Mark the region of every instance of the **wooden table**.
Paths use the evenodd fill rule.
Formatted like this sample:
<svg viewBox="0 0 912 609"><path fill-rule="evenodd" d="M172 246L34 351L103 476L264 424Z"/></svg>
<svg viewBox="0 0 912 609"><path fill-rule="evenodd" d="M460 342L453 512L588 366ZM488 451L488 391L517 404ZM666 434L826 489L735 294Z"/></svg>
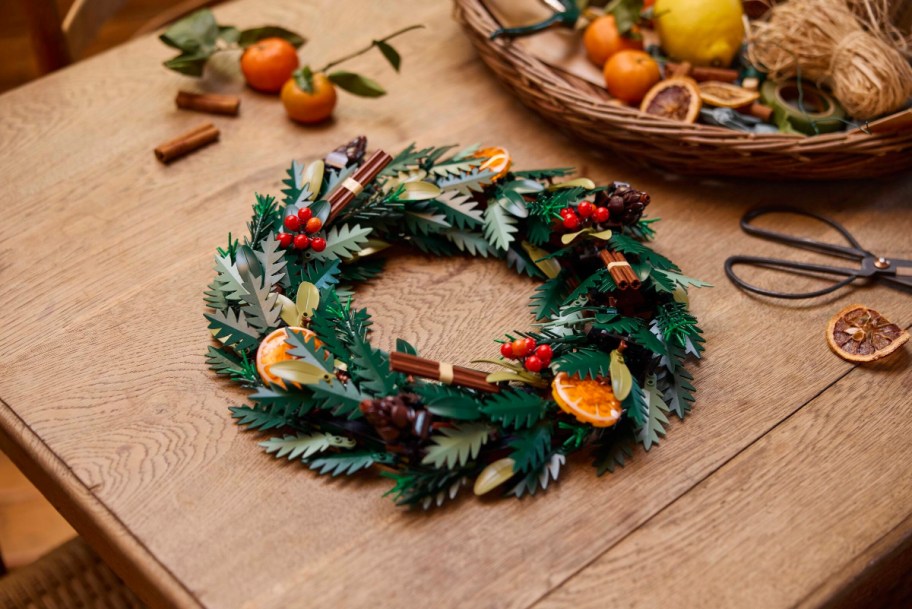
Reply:
<svg viewBox="0 0 912 609"><path fill-rule="evenodd" d="M373 56L356 63L391 90L381 101L342 96L334 122L311 129L290 124L276 100L243 90L242 117L217 119L223 141L166 168L153 159L152 147L206 118L174 109L174 94L193 82L159 67L170 51L153 38L141 39L0 97L0 169L5 191L0 229L0 437L4 449L120 574L153 606L225 608L461 606L550 609L560 607L843 607L872 590L880 593L909 574L912 539L912 367L908 349L879 366L855 367L833 356L822 337L827 317L852 300L868 303L907 327L912 323L909 295L879 285L811 302L771 302L735 290L723 276L722 261L733 252L782 253L776 246L743 237L737 223L745 209L760 203L789 202L828 212L849 226L862 242L892 255L912 257L911 181L906 178L843 185L696 181L637 169L568 140L510 97L476 59L442 2L245 1L218 8L219 21L245 26L279 22L311 36L302 56L315 63L411 22L426 23L429 29L401 39L404 66L398 77ZM506 145L520 167L575 165L598 181L625 179L653 194L652 215L662 216L656 247L716 288L695 292L692 303L708 334L707 357L695 370L699 401L691 419L671 425L667 440L617 473L599 479L583 460L572 463L558 486L525 501L461 501L431 514L407 513L380 496L388 484L372 477L347 481L318 477L299 465L275 462L230 421L227 408L245 397L209 372L202 358L209 340L202 300L214 250L228 231L243 232L254 191L277 193L289 159L311 159L362 132L377 146L393 151L413 140L425 145L479 141ZM393 261L383 281L362 289L358 299L376 315L376 343L386 349L400 335L429 355L464 363L493 349L491 338L530 322L524 305L534 286L491 261L407 256Z"/></svg>

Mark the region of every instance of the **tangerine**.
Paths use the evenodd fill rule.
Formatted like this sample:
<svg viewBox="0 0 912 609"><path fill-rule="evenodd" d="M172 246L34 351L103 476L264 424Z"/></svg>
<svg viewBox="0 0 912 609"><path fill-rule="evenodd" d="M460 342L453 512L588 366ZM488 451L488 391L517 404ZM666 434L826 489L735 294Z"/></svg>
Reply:
<svg viewBox="0 0 912 609"><path fill-rule="evenodd" d="M644 45L639 35L639 29L635 26L630 30L634 37L622 35L618 29L615 17L611 15L605 15L597 18L588 25L583 36L583 42L586 53L590 61L599 67L603 67L606 61L616 53L623 50L642 50Z"/></svg>
<svg viewBox="0 0 912 609"><path fill-rule="evenodd" d="M605 64L603 72L607 89L612 96L629 104L638 104L652 87L659 82L661 76L659 66L651 56L644 51L632 50L623 50L614 54Z"/></svg>
<svg viewBox="0 0 912 609"><path fill-rule="evenodd" d="M281 93L281 100L289 117L296 121L303 123L316 123L327 119L332 115L337 99L335 87L325 73L319 72L312 75L311 80L311 92L304 90L300 85L296 77L289 78L282 88Z"/></svg>
<svg viewBox="0 0 912 609"><path fill-rule="evenodd" d="M240 65L247 84L252 88L261 92L274 93L279 92L298 66L299 61L295 47L284 39L274 37L261 40L247 47L241 56Z"/></svg>
<svg viewBox="0 0 912 609"><path fill-rule="evenodd" d="M620 418L622 411L621 405L615 396L610 383L603 379L581 379L576 376L571 376L564 372L559 372L552 382L552 396L560 408L582 422L591 424L595 427L609 427L614 425Z"/></svg>

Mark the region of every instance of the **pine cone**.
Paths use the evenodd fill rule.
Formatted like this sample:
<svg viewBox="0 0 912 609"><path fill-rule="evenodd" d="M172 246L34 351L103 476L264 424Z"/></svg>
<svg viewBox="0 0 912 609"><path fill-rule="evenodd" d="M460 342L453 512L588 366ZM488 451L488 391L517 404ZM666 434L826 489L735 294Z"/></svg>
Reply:
<svg viewBox="0 0 912 609"><path fill-rule="evenodd" d="M431 421L430 414L422 406L418 395L411 393L403 393L396 396L389 396L379 399L369 399L361 402L360 409L368 423L373 426L382 439L388 444L399 443L410 440L426 440L429 434Z"/></svg>
<svg viewBox="0 0 912 609"><path fill-rule="evenodd" d="M366 150L367 140L365 136L358 136L347 144L340 146L328 154L324 159L325 164L340 169L352 165L359 164L363 160Z"/></svg>
<svg viewBox="0 0 912 609"><path fill-rule="evenodd" d="M632 188L626 183L615 182L609 190L597 193L596 205L608 207L611 223L632 226L640 220L646 207L650 202L650 196L646 193Z"/></svg>

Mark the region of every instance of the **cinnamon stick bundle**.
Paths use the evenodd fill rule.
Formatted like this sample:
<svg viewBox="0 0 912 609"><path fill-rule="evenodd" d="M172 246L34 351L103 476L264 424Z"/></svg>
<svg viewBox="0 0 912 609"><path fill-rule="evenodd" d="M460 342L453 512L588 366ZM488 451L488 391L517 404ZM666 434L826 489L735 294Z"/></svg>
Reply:
<svg viewBox="0 0 912 609"><path fill-rule="evenodd" d="M599 252L600 257L620 290L624 290L631 288L635 290L640 288L641 283L638 277L634 272L631 266L622 253L605 249Z"/></svg>
<svg viewBox="0 0 912 609"><path fill-rule="evenodd" d="M181 157L218 140L220 132L212 123L204 123L170 141L160 145L154 149L155 156L160 161L166 164Z"/></svg>
<svg viewBox="0 0 912 609"><path fill-rule="evenodd" d="M175 101L177 108L207 113L227 115L237 115L239 111L240 98L232 95L224 95L209 93L201 94L184 91L178 91Z"/></svg>
<svg viewBox="0 0 912 609"><path fill-rule="evenodd" d="M353 175L343 181L330 195L327 199L330 205L330 211L327 222L331 221L363 190L364 186L368 184L392 161L392 156L381 150L377 150L363 163Z"/></svg>
<svg viewBox="0 0 912 609"><path fill-rule="evenodd" d="M497 385L487 382L488 373L480 371L431 360L400 352L392 352L390 356L390 370L429 379L437 380L445 384L455 385L491 393L497 393L501 390Z"/></svg>

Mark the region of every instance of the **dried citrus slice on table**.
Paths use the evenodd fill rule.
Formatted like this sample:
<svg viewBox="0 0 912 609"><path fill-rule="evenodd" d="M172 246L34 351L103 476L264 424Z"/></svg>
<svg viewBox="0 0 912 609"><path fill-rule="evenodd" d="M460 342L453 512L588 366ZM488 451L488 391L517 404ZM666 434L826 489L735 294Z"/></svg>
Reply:
<svg viewBox="0 0 912 609"><path fill-rule="evenodd" d="M552 396L562 410L576 417L579 421L591 424L596 427L608 427L614 425L618 420L622 412L621 404L614 395L610 382L606 379L581 379L576 376L571 376L564 372L560 372L552 383Z"/></svg>
<svg viewBox="0 0 912 609"><path fill-rule="evenodd" d="M664 80L652 87L643 99L639 109L644 113L689 123L694 123L698 117L702 104L699 90L695 81L685 77L677 77Z"/></svg>
<svg viewBox="0 0 912 609"><path fill-rule="evenodd" d="M761 94L757 91L752 91L730 83L715 81L707 81L699 84L700 97L703 103L712 106L730 108L741 108L749 105L758 99Z"/></svg>
<svg viewBox="0 0 912 609"><path fill-rule="evenodd" d="M830 321L827 328L827 340L830 347L835 353L844 359L855 362L868 362L882 358L897 350L909 340L909 334L904 330L881 315L878 311L857 304L848 306L837 313Z"/></svg>
<svg viewBox="0 0 912 609"><path fill-rule="evenodd" d="M293 347L286 342L287 336L287 330L291 329L303 335L307 341L316 334L307 328L299 327L277 329L264 338L257 351L256 358L256 368L264 382L285 387L285 381L270 372L269 367L278 362L297 359L288 352ZM324 344L318 339L314 338L314 343L318 348Z"/></svg>
<svg viewBox="0 0 912 609"><path fill-rule="evenodd" d="M508 151L501 147L489 147L478 150L474 153L473 157L486 159L479 167L480 172L491 171L495 175L490 179L492 183L504 177L509 170L512 164L510 155Z"/></svg>

